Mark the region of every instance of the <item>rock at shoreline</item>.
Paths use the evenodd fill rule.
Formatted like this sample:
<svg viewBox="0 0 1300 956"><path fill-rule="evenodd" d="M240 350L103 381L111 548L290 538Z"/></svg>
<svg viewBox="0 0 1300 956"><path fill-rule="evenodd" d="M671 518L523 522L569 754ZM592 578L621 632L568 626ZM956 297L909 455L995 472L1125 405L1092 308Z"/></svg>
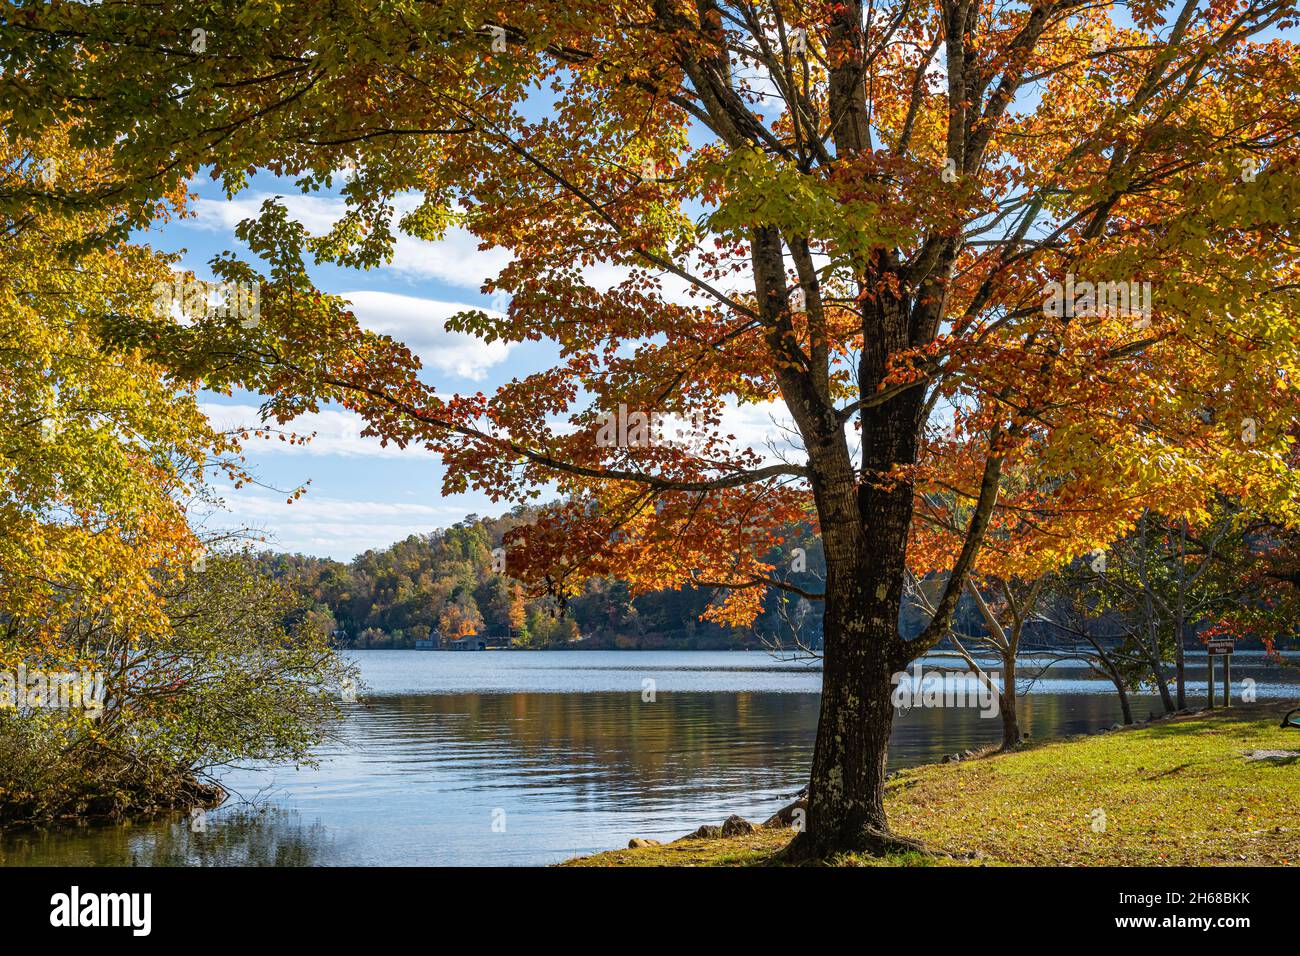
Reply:
<svg viewBox="0 0 1300 956"><path fill-rule="evenodd" d="M728 837L752 833L757 829L753 823L738 815L732 815L725 820L720 829L721 836Z"/></svg>
<svg viewBox="0 0 1300 956"><path fill-rule="evenodd" d="M660 846L660 842L656 840L643 838L634 838L629 841L628 847L631 849L638 848L644 848Z"/></svg>
<svg viewBox="0 0 1300 956"><path fill-rule="evenodd" d="M721 827L714 825L704 825L694 831L678 839L680 840L697 839L718 839L721 835Z"/></svg>
<svg viewBox="0 0 1300 956"><path fill-rule="evenodd" d="M679 839L679 840L698 839L715 839L731 837L755 832L758 828L751 822L737 815L732 815L721 825L705 825Z"/></svg>
<svg viewBox="0 0 1300 956"><path fill-rule="evenodd" d="M795 801L779 810L762 824L764 828L782 828L792 826L795 820L796 812L801 812L806 815L807 809L807 801L806 798Z"/></svg>

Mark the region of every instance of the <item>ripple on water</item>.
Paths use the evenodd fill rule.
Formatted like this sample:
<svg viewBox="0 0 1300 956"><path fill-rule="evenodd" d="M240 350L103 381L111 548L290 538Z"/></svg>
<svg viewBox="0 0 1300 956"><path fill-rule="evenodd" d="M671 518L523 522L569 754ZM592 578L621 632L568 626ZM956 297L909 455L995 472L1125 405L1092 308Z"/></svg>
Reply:
<svg viewBox="0 0 1300 956"><path fill-rule="evenodd" d="M622 845L633 835L667 840L735 813L762 820L805 781L818 715L820 674L804 665L746 653L616 652L454 654L391 651L356 653L369 691L321 753L320 766L231 771L224 781L245 798L271 787L256 812L236 803L211 815L205 834L174 821L6 835L0 839L0 864L389 865L539 864ZM1071 673L1040 682L1023 702L1023 728L1038 737L1096 729L1117 721L1120 707L1108 687ZM973 710L915 709L896 720L891 747L891 767L915 764L1000 739L1000 720L981 719ZM1283 693L1296 694L1260 662L1245 659L1233 669ZM1139 718L1156 705L1151 698L1137 698L1133 706ZM654 701L641 697L645 679L654 679Z"/></svg>

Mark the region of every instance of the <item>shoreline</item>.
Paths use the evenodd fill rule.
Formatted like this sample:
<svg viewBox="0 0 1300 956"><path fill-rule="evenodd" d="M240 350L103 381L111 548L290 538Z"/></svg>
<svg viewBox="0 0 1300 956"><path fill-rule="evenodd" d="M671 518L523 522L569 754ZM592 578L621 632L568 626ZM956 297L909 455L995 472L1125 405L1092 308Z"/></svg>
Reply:
<svg viewBox="0 0 1300 956"><path fill-rule="evenodd" d="M896 771L886 785L886 806L894 830L920 840L937 854L878 858L850 855L827 862L838 865L1234 866L1241 865L1288 866L1300 862L1300 783L1300 731L1280 728L1281 716L1300 701L1270 701L1174 715L1115 730L1035 741L1012 753L989 752L951 763L931 763ZM568 859L557 866L765 866L787 845L794 832L789 826L757 824L728 836L687 835L668 843L631 847ZM1170 818L1181 822L1171 833Z"/></svg>
<svg viewBox="0 0 1300 956"><path fill-rule="evenodd" d="M216 810L225 804L230 795L220 784L191 775L176 778L170 800L160 799L161 794L135 807L117 807L80 813L54 813L46 815L7 818L0 806L0 832L13 833L36 830L45 831L80 828L86 826L131 825L170 815L182 815L197 810Z"/></svg>

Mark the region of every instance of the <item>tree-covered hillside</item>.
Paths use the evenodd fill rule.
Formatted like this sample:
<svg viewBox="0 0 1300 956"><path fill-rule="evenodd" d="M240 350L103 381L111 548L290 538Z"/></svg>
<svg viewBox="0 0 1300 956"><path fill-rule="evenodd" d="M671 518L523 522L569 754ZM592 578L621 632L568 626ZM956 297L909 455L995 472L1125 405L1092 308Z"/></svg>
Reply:
<svg viewBox="0 0 1300 956"><path fill-rule="evenodd" d="M470 634L513 634L516 644L534 647L565 645L618 648L722 648L762 646L779 638L788 645L796 627L803 643L819 644L821 613L819 603L806 601L793 592L769 594L763 613L753 628L733 628L700 619L717 590L708 586L667 589L634 596L627 582L616 577L589 580L576 595L561 599L554 594L532 593L499 569L506 533L530 519L526 509L517 509L499 518L469 516L452 527L411 536L381 551L368 551L348 563L299 555L264 553L256 559L263 569L288 582L308 599L309 614L320 629L334 632L340 643L355 647L408 647L436 632L448 638ZM824 566L819 544L806 526L794 526L770 560L784 569L788 582L818 593Z"/></svg>

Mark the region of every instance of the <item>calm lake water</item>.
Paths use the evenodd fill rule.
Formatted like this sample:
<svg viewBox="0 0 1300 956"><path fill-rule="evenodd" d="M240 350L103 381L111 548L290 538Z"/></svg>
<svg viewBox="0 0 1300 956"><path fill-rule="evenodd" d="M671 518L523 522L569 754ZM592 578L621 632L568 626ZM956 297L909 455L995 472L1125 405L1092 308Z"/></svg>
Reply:
<svg viewBox="0 0 1300 956"><path fill-rule="evenodd" d="M277 767L231 771L222 779L233 795L225 807L208 814L204 832L193 832L187 820L165 819L136 824L0 833L0 865L537 865L622 846L634 835L668 840L736 813L761 822L805 783L817 719L820 672L807 662L778 661L761 652L480 652L361 651L353 653L367 687L315 768ZM1025 690L1021 727L1037 738L1099 729L1118 721L1121 710L1109 684L1091 679L1083 668L1057 668ZM976 708L915 708L897 717L892 740L891 767L936 761L944 754L999 740L1000 720L981 718ZM1242 652L1234 660L1234 685L1252 677L1260 697L1300 695L1294 675ZM1204 695L1204 662L1193 662L1192 702ZM1135 717L1160 709L1153 697L1136 697Z"/></svg>

